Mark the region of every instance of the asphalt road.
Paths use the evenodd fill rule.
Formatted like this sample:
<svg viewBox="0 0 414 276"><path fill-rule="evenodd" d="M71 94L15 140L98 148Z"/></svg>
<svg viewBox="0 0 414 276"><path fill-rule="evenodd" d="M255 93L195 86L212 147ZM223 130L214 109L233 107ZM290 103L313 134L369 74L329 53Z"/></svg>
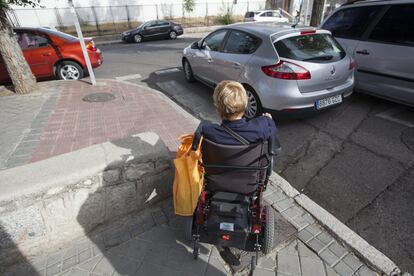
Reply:
<svg viewBox="0 0 414 276"><path fill-rule="evenodd" d="M414 109L361 94L355 93L352 97L339 106L314 115L300 118L275 118L283 150L277 161L276 170L295 187L305 193L397 263L404 270L414 274ZM164 40L134 44L115 44L100 47L104 54L104 64L95 71L98 78L116 78L146 85L163 92L197 117L212 120L217 120L212 103L212 90L199 83L186 83L181 68L181 51L198 37L185 37L172 41Z"/></svg>

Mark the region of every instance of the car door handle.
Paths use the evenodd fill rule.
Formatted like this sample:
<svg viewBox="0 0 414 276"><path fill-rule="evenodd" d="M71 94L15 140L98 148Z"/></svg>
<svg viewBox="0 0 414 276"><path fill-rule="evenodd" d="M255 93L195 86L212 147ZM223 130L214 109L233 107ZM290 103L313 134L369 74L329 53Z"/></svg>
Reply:
<svg viewBox="0 0 414 276"><path fill-rule="evenodd" d="M50 56L53 54L50 52L46 52L48 53L44 53L41 55L46 56Z"/></svg>
<svg viewBox="0 0 414 276"><path fill-rule="evenodd" d="M364 49L363 50L357 51L355 52L358 54L367 55L371 54L367 51L369 50Z"/></svg>
<svg viewBox="0 0 414 276"><path fill-rule="evenodd" d="M232 66L234 69L240 69L241 65L240 63L233 63Z"/></svg>
<svg viewBox="0 0 414 276"><path fill-rule="evenodd" d="M212 63L213 61L214 60L210 58L208 59L207 60L208 63Z"/></svg>

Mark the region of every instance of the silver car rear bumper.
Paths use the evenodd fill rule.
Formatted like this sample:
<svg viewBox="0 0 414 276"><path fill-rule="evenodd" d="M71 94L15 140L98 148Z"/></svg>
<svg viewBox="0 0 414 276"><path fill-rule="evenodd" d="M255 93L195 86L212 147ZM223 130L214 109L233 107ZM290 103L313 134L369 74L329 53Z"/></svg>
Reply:
<svg viewBox="0 0 414 276"><path fill-rule="evenodd" d="M306 109L315 107L315 102L319 100L338 95L342 95L342 98L346 98L352 94L354 85L354 79L352 75L341 85L328 89L305 93L301 93L298 88L296 81L277 80L265 82L261 82L256 85L256 90L259 95L262 105L264 109L280 111L292 109ZM277 87L282 87L285 89L277 89ZM291 85L284 83L286 82L290 82ZM284 82L283 85L279 82Z"/></svg>

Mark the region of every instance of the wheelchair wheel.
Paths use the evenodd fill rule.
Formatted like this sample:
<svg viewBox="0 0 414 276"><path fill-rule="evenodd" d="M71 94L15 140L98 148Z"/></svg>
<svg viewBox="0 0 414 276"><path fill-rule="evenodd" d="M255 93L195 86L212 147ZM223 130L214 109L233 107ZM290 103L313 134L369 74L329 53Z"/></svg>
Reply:
<svg viewBox="0 0 414 276"><path fill-rule="evenodd" d="M265 216L266 221L265 224L263 235L263 241L262 252L266 255L270 253L272 251L274 242L274 228L275 220L273 211L271 207L269 206L264 206Z"/></svg>
<svg viewBox="0 0 414 276"><path fill-rule="evenodd" d="M185 239L189 242L193 240L193 218L192 216L190 217L185 217L184 228Z"/></svg>
<svg viewBox="0 0 414 276"><path fill-rule="evenodd" d="M199 242L198 240L194 240L193 251L193 257L196 261L198 259L199 253Z"/></svg>

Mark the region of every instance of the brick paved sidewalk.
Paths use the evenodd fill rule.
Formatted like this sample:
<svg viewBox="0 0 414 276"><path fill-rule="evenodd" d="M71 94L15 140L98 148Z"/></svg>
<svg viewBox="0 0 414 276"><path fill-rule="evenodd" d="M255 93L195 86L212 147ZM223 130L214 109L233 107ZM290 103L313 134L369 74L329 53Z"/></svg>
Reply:
<svg viewBox="0 0 414 276"><path fill-rule="evenodd" d="M176 151L178 144L177 137L184 133L191 133L196 125L195 121L159 92L128 83L111 80L98 80L98 86L92 86L82 81L54 81L41 83L41 91L33 94L1 97L0 102L0 128L4 131L0 132L0 169L9 168L37 161L92 145L147 131L152 131L160 135L171 151ZM95 93L109 93L114 96L113 100L105 102L85 102L82 98Z"/></svg>

